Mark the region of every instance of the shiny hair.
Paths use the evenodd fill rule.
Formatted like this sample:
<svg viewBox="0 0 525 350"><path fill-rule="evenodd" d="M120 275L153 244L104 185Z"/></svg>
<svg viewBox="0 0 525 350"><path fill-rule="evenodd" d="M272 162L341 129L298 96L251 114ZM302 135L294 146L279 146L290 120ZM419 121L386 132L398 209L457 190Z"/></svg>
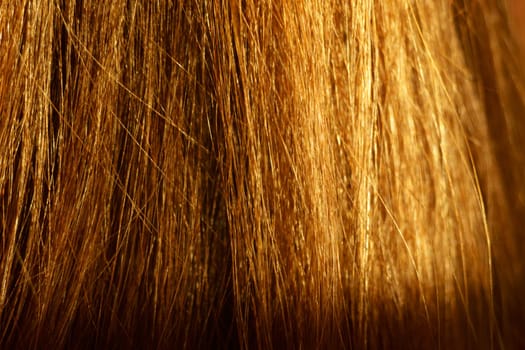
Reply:
<svg viewBox="0 0 525 350"><path fill-rule="evenodd" d="M503 2L496 0L373 1L287 0L96 0L0 0L0 348L345 348L349 349L380 348L518 348L525 345L525 285L523 228L525 224L525 82Z"/></svg>

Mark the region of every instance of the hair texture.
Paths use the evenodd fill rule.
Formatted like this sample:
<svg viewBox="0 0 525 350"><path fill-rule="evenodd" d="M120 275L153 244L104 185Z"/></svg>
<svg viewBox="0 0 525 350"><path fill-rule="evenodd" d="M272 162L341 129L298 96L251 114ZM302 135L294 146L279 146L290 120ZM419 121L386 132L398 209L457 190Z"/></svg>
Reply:
<svg viewBox="0 0 525 350"><path fill-rule="evenodd" d="M525 242L522 231L525 226L525 83L505 4L498 0L156 0L0 0L0 348L104 348L381 349L402 348L515 349L525 347Z"/></svg>

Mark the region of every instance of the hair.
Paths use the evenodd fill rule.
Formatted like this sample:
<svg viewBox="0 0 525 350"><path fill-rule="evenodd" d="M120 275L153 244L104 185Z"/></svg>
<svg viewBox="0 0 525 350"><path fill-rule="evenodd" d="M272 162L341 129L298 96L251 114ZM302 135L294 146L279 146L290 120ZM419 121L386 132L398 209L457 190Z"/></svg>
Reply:
<svg viewBox="0 0 525 350"><path fill-rule="evenodd" d="M0 1L0 297L0 348L345 348L349 349L404 348L517 348L525 346L525 241L522 234L525 223L525 81L505 4L498 0L371 1L199 0L52 0Z"/></svg>

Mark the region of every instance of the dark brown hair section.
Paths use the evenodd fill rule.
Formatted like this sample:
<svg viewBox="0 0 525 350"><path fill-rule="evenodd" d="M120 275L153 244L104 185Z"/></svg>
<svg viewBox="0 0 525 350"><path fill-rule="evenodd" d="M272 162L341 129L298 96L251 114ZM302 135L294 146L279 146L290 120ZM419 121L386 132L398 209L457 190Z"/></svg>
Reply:
<svg viewBox="0 0 525 350"><path fill-rule="evenodd" d="M517 46L510 33L507 9L497 0L373 1L209 1L205 0L113 1L1 1L0 15L0 348L385 348L519 348L525 346L525 291L522 234L525 214L524 155L525 132L524 83Z"/></svg>

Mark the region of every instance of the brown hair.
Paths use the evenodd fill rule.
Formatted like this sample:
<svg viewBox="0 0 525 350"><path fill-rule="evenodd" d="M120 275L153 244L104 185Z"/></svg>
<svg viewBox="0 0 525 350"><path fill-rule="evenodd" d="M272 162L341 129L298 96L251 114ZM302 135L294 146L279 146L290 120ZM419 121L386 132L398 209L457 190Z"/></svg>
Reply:
<svg viewBox="0 0 525 350"><path fill-rule="evenodd" d="M201 0L118 1L70 0L1 0L0 11L0 347L5 348L437 348L517 348L524 345L525 292L522 230L525 213L524 157L525 121L523 74L509 30L506 7L498 0L371 1Z"/></svg>

